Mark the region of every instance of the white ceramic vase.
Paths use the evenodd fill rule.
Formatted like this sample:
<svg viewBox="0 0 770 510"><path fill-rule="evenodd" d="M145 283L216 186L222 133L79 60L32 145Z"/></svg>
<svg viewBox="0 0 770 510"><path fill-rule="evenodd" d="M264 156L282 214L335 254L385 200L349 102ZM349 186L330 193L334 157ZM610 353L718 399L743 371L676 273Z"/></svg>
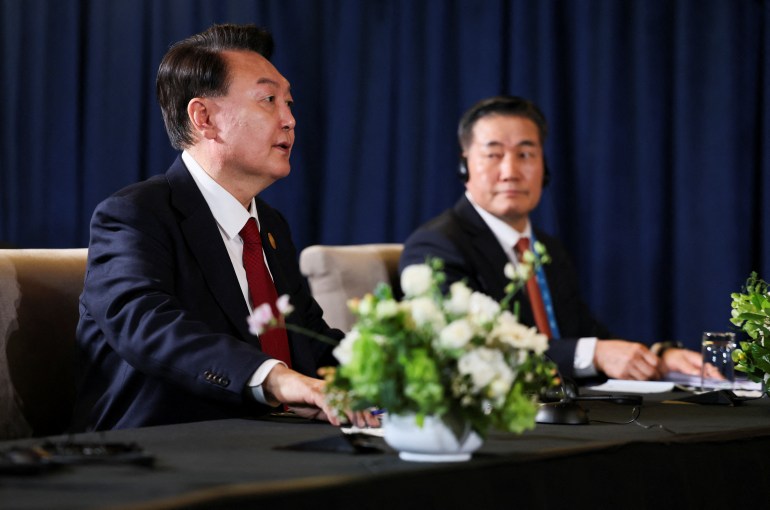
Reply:
<svg viewBox="0 0 770 510"><path fill-rule="evenodd" d="M473 452L479 448L483 442L480 436L467 425L459 440L440 418L432 416L426 417L422 427L418 425L414 414L404 415L388 415L384 419L383 425L384 431L384 438L389 446L399 452L399 457L403 460L421 462L457 462L470 460Z"/></svg>

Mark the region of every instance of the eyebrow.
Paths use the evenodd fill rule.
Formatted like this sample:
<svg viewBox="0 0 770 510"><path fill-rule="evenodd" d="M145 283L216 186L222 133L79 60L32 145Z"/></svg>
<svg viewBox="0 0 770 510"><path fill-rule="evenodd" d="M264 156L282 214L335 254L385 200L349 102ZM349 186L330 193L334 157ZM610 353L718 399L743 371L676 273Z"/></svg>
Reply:
<svg viewBox="0 0 770 510"><path fill-rule="evenodd" d="M538 144L534 141L530 140L524 140L515 145L515 147L537 147ZM483 145L483 147L487 148L491 148L506 147L503 143L499 141L490 141Z"/></svg>

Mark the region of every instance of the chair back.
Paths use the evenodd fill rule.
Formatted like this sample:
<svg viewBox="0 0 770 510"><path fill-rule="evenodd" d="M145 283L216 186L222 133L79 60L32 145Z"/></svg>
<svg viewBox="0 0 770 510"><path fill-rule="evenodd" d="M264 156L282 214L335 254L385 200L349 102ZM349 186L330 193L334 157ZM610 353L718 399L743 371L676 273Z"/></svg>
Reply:
<svg viewBox="0 0 770 510"><path fill-rule="evenodd" d="M79 316L78 301L83 289L87 255L87 248L73 249L0 249L0 439L59 434L65 432L70 421L75 395L75 331Z"/></svg>
<svg viewBox="0 0 770 510"><path fill-rule="evenodd" d="M398 265L403 245L385 243L339 246L316 245L305 248L300 255L300 270L307 278L312 294L323 310L326 322L331 326L348 332L354 323L354 317L347 307L348 300L361 297L373 291L378 283L383 282L390 284L399 299L400 293Z"/></svg>

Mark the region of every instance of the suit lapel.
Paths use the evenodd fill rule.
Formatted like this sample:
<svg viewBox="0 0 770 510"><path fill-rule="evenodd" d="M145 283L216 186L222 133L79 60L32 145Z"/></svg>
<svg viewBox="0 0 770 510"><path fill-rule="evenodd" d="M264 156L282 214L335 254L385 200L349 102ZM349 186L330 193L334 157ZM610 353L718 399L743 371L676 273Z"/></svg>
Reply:
<svg viewBox="0 0 770 510"><path fill-rule="evenodd" d="M454 210L465 233L466 241L470 245L464 249L469 250L468 256L476 265L475 270L482 285L483 291L498 301L506 295L504 289L507 283L502 271L509 260L497 239L464 195L455 205Z"/></svg>
<svg viewBox="0 0 770 510"><path fill-rule="evenodd" d="M241 338L251 343L256 343L256 338L249 333L246 319L249 311L241 293L239 283L231 264L217 224L205 200L181 159L177 159L166 174L171 190L171 202L183 215L180 227L193 256L200 267L209 288L225 314L239 333Z"/></svg>
<svg viewBox="0 0 770 510"><path fill-rule="evenodd" d="M464 195L455 205L454 212L466 234L466 239L470 240L471 248L470 259L474 261L475 269L483 292L496 300L500 300L506 295L505 288L508 282L502 273L506 264L510 262L506 254L501 247L496 237L470 203ZM522 299L524 291L519 291L513 301L519 302L519 320L526 325L534 325L534 319L528 299Z"/></svg>

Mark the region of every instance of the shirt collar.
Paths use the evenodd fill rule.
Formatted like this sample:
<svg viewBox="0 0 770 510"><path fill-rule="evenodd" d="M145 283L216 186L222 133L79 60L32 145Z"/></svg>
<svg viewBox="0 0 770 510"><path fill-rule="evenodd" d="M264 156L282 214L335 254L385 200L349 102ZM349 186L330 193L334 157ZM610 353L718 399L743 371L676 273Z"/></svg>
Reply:
<svg viewBox="0 0 770 510"><path fill-rule="evenodd" d="M212 178L193 157L189 152L183 150L182 159L207 203L218 225L229 239L235 238L250 217L254 217L259 227L259 221L256 211L256 205L253 197L248 212L238 200Z"/></svg>
<svg viewBox="0 0 770 510"><path fill-rule="evenodd" d="M496 238L505 251L510 254L513 252L513 248L521 238L532 238L532 227L528 218L523 232L519 232L503 221L487 211L474 202L469 192L466 191L465 195L470 203L493 233Z"/></svg>

